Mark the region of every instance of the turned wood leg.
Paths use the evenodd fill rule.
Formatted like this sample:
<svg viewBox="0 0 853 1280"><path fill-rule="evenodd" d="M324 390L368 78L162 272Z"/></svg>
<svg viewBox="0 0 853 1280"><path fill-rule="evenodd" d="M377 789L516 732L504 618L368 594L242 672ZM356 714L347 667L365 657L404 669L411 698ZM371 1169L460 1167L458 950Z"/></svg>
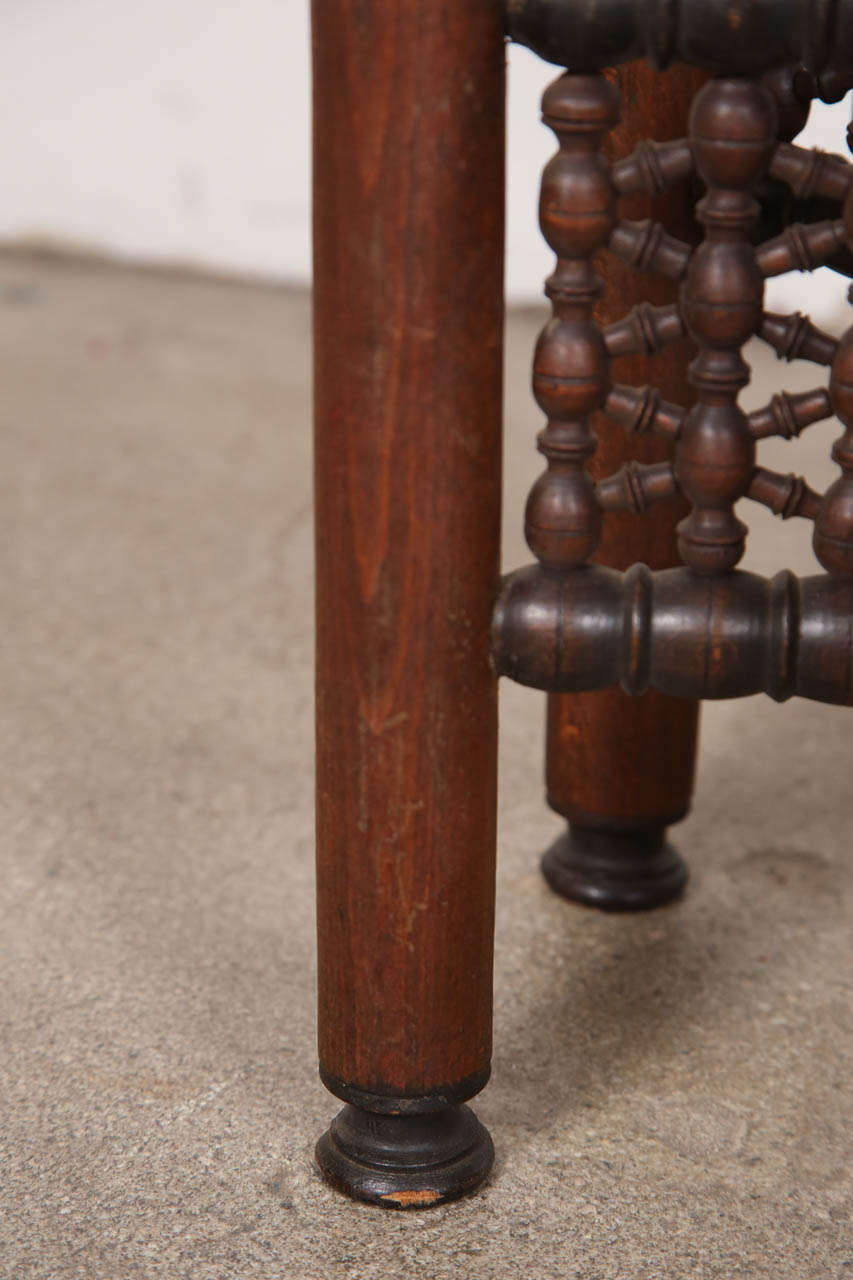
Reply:
<svg viewBox="0 0 853 1280"><path fill-rule="evenodd" d="M699 704L653 691L632 699L617 688L599 692L548 696L546 779L548 802L570 824L543 858L543 871L551 887L563 896L607 909L641 909L665 902L680 894L688 875L682 859L666 839L666 829L688 812L693 784ZM685 135L690 99L705 77L681 66L663 74L642 63L632 63L608 74L620 84L623 120L610 134L607 149L613 157L626 157L643 137L661 140ZM689 509L681 500L655 506L643 515L609 513L596 561L623 570L640 560L656 570L678 564L675 527ZM595 318L604 325L617 320L636 304L664 305L675 300L676 286L671 281L638 272L610 254L596 263L605 285ZM656 354L628 355L613 361L613 381L655 385L666 400L689 405L694 397L686 377L691 347L683 340ZM613 473L630 458L649 464L667 458L672 446L652 434L628 436L621 428L599 414L595 426L599 447L590 467L596 479ZM681 183L653 202L645 197L623 198L621 210L627 218L655 217L680 238L696 241L691 209L695 193Z"/></svg>
<svg viewBox="0 0 853 1280"><path fill-rule="evenodd" d="M491 0L314 0L315 454L317 594L317 869L320 1069L323 1082L347 1104L316 1147L324 1177L350 1195L390 1207L424 1207L470 1192L486 1176L492 1160L492 1139L463 1102L484 1087L490 1064L496 803L496 679L488 659L489 624L497 588L501 446L504 54L499 9Z"/></svg>

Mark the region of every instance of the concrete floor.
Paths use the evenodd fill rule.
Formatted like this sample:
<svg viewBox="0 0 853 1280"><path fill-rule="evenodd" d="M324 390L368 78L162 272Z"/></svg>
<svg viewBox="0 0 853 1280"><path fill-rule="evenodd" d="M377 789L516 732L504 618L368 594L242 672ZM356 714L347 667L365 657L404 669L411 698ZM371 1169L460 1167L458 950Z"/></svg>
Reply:
<svg viewBox="0 0 853 1280"><path fill-rule="evenodd" d="M494 1076L475 1107L494 1135L499 1157L491 1184L468 1202L406 1216L355 1205L330 1192L311 1169L312 1144L338 1106L316 1081L314 1038L308 298L296 292L21 257L0 259L2 389L0 826L3 852L0 1017L0 1275L10 1278L383 1280L387 1277L528 1277L532 1280L675 1280L739 1277L818 1280L853 1275L850 1229L851 1010L848 931L851 717L836 708L754 699L707 708L696 810L677 833L693 874L683 903L642 917L607 918L557 900L539 879L537 857L560 825L541 802L542 698L520 688L504 688ZM509 325L507 565L526 559L519 535L523 495L538 467L526 370L538 315L518 314ZM751 514L754 566L810 568L807 527ZM796 446L761 447L767 465L806 471L817 486L835 474L823 455L838 426L828 423ZM814 368L777 366L759 352L757 404L777 385L800 389L819 379Z"/></svg>

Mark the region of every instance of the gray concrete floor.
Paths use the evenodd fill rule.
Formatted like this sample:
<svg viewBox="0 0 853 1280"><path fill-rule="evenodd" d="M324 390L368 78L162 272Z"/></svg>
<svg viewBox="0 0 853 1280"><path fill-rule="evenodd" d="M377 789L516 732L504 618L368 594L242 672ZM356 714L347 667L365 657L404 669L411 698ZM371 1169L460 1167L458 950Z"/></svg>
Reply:
<svg viewBox="0 0 853 1280"><path fill-rule="evenodd" d="M494 1077L477 1104L499 1153L491 1184L468 1202L406 1216L354 1205L325 1188L312 1169L312 1144L338 1106L316 1081L314 1038L308 298L298 292L21 257L0 258L2 713L0 720L0 827L3 853L0 1018L0 1273L3 1277L372 1280L398 1276L613 1280L820 1279L850 1275L850 950L848 930L851 718L836 708L754 699L707 708L696 810L677 835L693 874L681 905L635 918L607 918L557 900L538 877L537 857L560 825L541 802L542 698L518 688L504 688ZM509 324L507 565L526 559L519 533L524 492L539 467L526 371L538 315L519 314ZM810 568L809 532L800 521L783 527L753 512L753 566ZM834 474L823 455L838 426L828 423L796 446L762 447L767 464L806 471L817 486ZM778 366L760 353L753 401L818 380L815 369Z"/></svg>

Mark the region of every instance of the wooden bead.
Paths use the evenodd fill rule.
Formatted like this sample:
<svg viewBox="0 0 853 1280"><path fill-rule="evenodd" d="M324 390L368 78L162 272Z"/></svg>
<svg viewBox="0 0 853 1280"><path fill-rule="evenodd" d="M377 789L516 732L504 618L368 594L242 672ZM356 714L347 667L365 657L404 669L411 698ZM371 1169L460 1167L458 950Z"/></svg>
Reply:
<svg viewBox="0 0 853 1280"><path fill-rule="evenodd" d="M540 223L544 237L558 257L581 257L593 253L607 241L615 221L616 192L611 181L608 167L598 151L604 134L619 120L619 103L617 90L602 77L565 75L546 88L542 102L543 120L557 134L561 149L546 166L543 173L540 201Z"/></svg>
<svg viewBox="0 0 853 1280"><path fill-rule="evenodd" d="M540 207L540 225L546 242L561 258L594 252L607 241L615 221L615 194L604 161L596 155L573 149L562 151L548 162L543 172Z"/></svg>
<svg viewBox="0 0 853 1280"><path fill-rule="evenodd" d="M853 576L853 473L853 454L849 454L844 476L835 482L826 493L815 526L813 543L816 556L823 567L831 574L847 577Z"/></svg>
<svg viewBox="0 0 853 1280"><path fill-rule="evenodd" d="M699 173L708 185L743 191L750 189L767 169L777 140L777 112L773 95L759 83L743 79L710 80L695 97L689 117L690 137L694 159Z"/></svg>
<svg viewBox="0 0 853 1280"><path fill-rule="evenodd" d="M827 491L816 520L813 542L815 553L822 566L831 574L846 577L853 577L853 326L840 341L832 367L829 390L832 407L845 427L845 432L833 446L833 458L842 469L842 475Z"/></svg>
<svg viewBox="0 0 853 1280"><path fill-rule="evenodd" d="M678 525L678 547L683 561L697 573L711 576L727 573L736 566L743 557L748 527L730 511L705 507L695 511Z"/></svg>
<svg viewBox="0 0 853 1280"><path fill-rule="evenodd" d="M525 536L530 549L542 564L553 569L572 569L584 564L596 549L601 532L602 515L592 480L587 474L553 462L551 467L537 480L528 498L525 517Z"/></svg>
<svg viewBox="0 0 853 1280"><path fill-rule="evenodd" d="M697 506L724 508L734 503L745 493L755 456L755 447L745 414L731 401L715 404L696 404L688 414L681 432L677 449L677 465L679 481L684 492Z"/></svg>
<svg viewBox="0 0 853 1280"><path fill-rule="evenodd" d="M555 316L539 336L534 357L533 390L538 405L549 417L560 419L585 417L602 406L609 388L609 360L600 329L590 321L568 321Z"/></svg>
<svg viewBox="0 0 853 1280"><path fill-rule="evenodd" d="M694 251L682 293L682 313L690 334L699 345L724 350L741 347L754 333L763 315L763 279L756 265L754 251L747 242L714 241L706 240Z"/></svg>
<svg viewBox="0 0 853 1280"><path fill-rule="evenodd" d="M581 75L566 73L546 87L542 99L542 119L558 136L562 142L572 135L585 135L592 139L596 148L600 145L606 132L613 128L619 120L620 110L619 93L615 86L600 75Z"/></svg>

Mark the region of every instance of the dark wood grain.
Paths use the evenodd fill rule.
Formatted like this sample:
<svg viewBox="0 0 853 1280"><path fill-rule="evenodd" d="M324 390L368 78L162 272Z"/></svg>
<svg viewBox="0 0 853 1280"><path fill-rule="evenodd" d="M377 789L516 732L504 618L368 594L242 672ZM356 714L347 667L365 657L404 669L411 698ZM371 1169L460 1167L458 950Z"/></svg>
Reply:
<svg viewBox="0 0 853 1280"><path fill-rule="evenodd" d="M314 0L314 224L316 308L317 836L320 1061L323 1079L339 1096L376 1110L437 1110L482 1088L489 1069L495 836L496 690L488 654L488 629L498 576L500 482L503 210L503 50L498 9L491 1Z"/></svg>
<svg viewBox="0 0 853 1280"><path fill-rule="evenodd" d="M633 861L635 875L643 874L649 830L662 828L684 816L689 807L695 772L698 704L650 690L641 697L628 697L620 688L552 697L548 699L546 780L549 805L576 825L612 833L624 859ZM660 401L689 406L692 399L686 369L694 349L686 337L675 307L678 286L669 279L639 273L609 253L596 264L604 286L595 314L609 342L614 388L605 413L597 414L594 423L598 446L589 468L599 482L629 461L648 466L668 462L680 424L637 430L644 418L628 408L616 424L614 412L636 388L652 385ZM658 74L644 63L633 63L608 74L620 88L623 116L605 144L607 153L614 158L614 178L624 191L619 206L626 218L660 220L682 241L696 239L692 189L684 173L674 172L672 185L663 193L651 194L639 176L629 188L628 179L642 166L623 158L641 155L648 136L662 144L685 134L690 101L705 77L682 67ZM678 563L675 528L688 509L681 496L656 506L643 515L608 512L595 560L622 571L639 560L658 570ZM626 327L622 318L633 307L636 325ZM653 901L660 901L660 882L649 890ZM661 346L654 340L660 327Z"/></svg>
<svg viewBox="0 0 853 1280"><path fill-rule="evenodd" d="M666 3L651 3L647 0L599 0L581 7L575 0L506 0L507 28L510 38L526 45L548 61L580 71L592 71L645 57L658 69L677 61L725 75L751 75L801 64L820 76L824 93L835 96L849 88L853 55L853 0L670 0Z"/></svg>
<svg viewBox="0 0 853 1280"><path fill-rule="evenodd" d="M555 574L534 564L507 576L495 610L493 656L499 672L523 684L548 691L601 689L619 682L628 693L639 694L651 686L679 698L725 699L765 692L780 702L794 695L844 706L853 705L853 574L826 574L800 579L785 569L771 579L740 571L719 575L699 575L685 568L656 571L637 564L624 575L598 565L570 574Z"/></svg>
<svg viewBox="0 0 853 1280"><path fill-rule="evenodd" d="M600 0L579 10L570 0L508 0L510 34L574 68L546 91L542 107L559 146L543 177L540 225L558 260L547 285L553 313L534 354L534 395L547 420L538 442L547 466L528 498L525 532L538 563L498 579L502 319L503 63L500 6L491 0L313 0L315 163L318 938L320 1075L347 1104L316 1148L323 1175L352 1196L409 1209L453 1199L482 1182L492 1161L491 1138L464 1104L489 1075L495 834L496 674L552 693L549 722L550 801L571 818L575 848L552 859L553 882L582 863L604 906L639 907L677 893L684 872L662 833L690 802L698 699L766 694L853 705L853 330L836 342L801 317L770 316L762 310L765 278L849 257L853 243L853 169L789 145L813 92L836 97L853 78L853 2ZM733 511L742 496L815 523L814 549L826 573L799 580L785 569L769 580L737 570L747 532ZM757 442L773 433L789 438L833 410L845 428L833 451L842 474L825 496L756 464ZM740 349L756 333L787 359L801 356L831 367L829 392L781 395L747 418L737 400L749 374ZM662 67L677 56L721 75L694 95L688 137L680 136L697 74L601 69L642 56ZM827 216L796 226L761 211L782 186L797 200L828 205ZM608 249L607 294L620 302L601 310L594 258ZM632 840L645 871L627 876L618 840ZM688 206L691 182L703 231L697 248ZM676 515L683 568L670 568ZM626 124L612 135L621 91ZM609 139L627 153L609 164Z"/></svg>
<svg viewBox="0 0 853 1280"><path fill-rule="evenodd" d="M548 423L537 441L549 464L527 501L526 533L540 565L509 577L496 614L495 657L500 670L555 695L571 690L579 696L549 700L548 796L571 827L546 854L542 869L557 892L612 909L633 909L665 901L681 890L685 869L663 841L664 825L683 815L689 802L695 747L695 708L683 700L757 692L849 702L850 637L848 588L783 575L771 585L733 572L744 553L748 529L735 513L735 503L748 496L786 519L796 515L815 523L814 547L821 564L840 581L853 577L852 338L829 340L802 318L765 315L764 279L791 270L813 270L853 243L853 170L847 162L791 146L789 138L806 114L798 76L788 70L759 79L719 77L697 88L685 71L675 72L676 99L663 102L665 79L638 65L622 71L621 100L636 108L637 132L607 130L615 114L604 74L572 71L555 81L543 98L543 119L557 134L561 149L542 174L542 230L558 259L545 288L555 309L534 356L533 388ZM832 451L843 475L822 498L800 477L779 475L757 465L757 442L769 434L790 438L835 410L847 429ZM832 367L830 386L793 397L782 392L748 417L738 398L751 375L741 349L757 333L789 359L799 354ZM787 224L775 234L759 200L773 201L776 188L829 202L831 216L818 223ZM606 244L611 299L634 304L625 315L589 308L601 286L589 259ZM674 498L689 500L689 509L677 526L677 552L691 574L671 577ZM624 585L588 567L593 558L630 571ZM608 7L603 3L578 21L580 47ZM629 708L617 691L592 696L618 681L631 696L659 693ZM633 458L606 424L609 418L641 445ZM703 191L694 211L703 232L695 244L687 182ZM624 207L644 194L667 202L666 209ZM664 122L678 134L689 104L688 137L666 137ZM634 148L606 166L600 149ZM828 674L815 679L822 648ZM641 136L660 121L664 137ZM647 367L616 369L627 357ZM696 355L688 364L684 339L693 343ZM590 428L596 410L599 446Z"/></svg>

